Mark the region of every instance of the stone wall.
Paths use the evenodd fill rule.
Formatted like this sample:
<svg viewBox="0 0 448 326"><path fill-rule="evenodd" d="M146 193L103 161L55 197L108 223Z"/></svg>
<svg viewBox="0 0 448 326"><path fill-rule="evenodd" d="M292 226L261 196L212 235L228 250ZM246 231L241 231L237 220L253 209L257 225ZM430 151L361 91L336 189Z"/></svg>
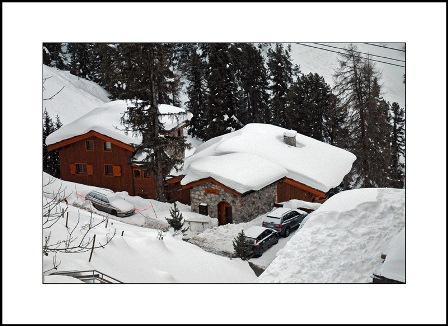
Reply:
<svg viewBox="0 0 448 326"><path fill-rule="evenodd" d="M241 197L228 192L221 187L211 183L206 183L202 185L191 189L191 207L193 212L199 212L199 204L204 203L208 205L208 215L213 218L218 218L218 203L225 201L229 203L232 207L233 222L236 223L246 222L251 220L259 215L269 211L273 208L276 198L276 183L270 185L258 191L255 191Z"/></svg>

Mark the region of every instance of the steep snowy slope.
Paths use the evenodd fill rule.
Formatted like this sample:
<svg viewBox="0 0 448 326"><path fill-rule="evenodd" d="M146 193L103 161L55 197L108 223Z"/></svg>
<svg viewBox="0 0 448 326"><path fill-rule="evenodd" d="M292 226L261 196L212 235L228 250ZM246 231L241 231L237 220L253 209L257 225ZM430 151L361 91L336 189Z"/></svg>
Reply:
<svg viewBox="0 0 448 326"><path fill-rule="evenodd" d="M388 247L391 239L404 229L405 219L404 215L405 203L403 189L366 189L347 190L332 197L306 218L303 227L299 229L283 249L279 251L276 258L260 277L260 281L265 282L329 283L362 283L371 282L372 273L382 264L381 255Z"/></svg>
<svg viewBox="0 0 448 326"><path fill-rule="evenodd" d="M109 101L107 91L94 82L73 75L68 71L63 71L56 68L50 67L43 65L43 106L48 112L53 119L58 114L63 124L69 123L90 111L94 108L100 106Z"/></svg>

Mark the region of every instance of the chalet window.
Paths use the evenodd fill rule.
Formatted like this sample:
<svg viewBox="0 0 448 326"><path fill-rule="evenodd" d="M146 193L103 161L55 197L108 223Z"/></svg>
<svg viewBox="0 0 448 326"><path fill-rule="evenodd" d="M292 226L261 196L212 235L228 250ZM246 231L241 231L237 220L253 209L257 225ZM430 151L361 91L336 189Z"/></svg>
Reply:
<svg viewBox="0 0 448 326"><path fill-rule="evenodd" d="M94 140L86 140L86 150L89 151L93 151L94 149Z"/></svg>
<svg viewBox="0 0 448 326"><path fill-rule="evenodd" d="M113 165L107 164L105 166L104 172L105 170L105 175L113 176Z"/></svg>
<svg viewBox="0 0 448 326"><path fill-rule="evenodd" d="M141 177L141 173L140 170L136 169L134 171L133 169L134 177L135 178L139 178Z"/></svg>
<svg viewBox="0 0 448 326"><path fill-rule="evenodd" d="M104 142L104 151L111 151L112 149L112 147L111 142Z"/></svg>
<svg viewBox="0 0 448 326"><path fill-rule="evenodd" d="M77 163L76 166L76 174L86 174L87 172L87 164L79 163Z"/></svg>

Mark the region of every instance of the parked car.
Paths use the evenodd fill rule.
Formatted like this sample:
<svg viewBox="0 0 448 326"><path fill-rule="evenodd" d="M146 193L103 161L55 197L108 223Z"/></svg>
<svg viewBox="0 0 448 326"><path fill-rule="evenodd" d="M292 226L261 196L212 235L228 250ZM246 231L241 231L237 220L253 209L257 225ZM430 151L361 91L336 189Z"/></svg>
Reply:
<svg viewBox="0 0 448 326"><path fill-rule="evenodd" d="M270 228L276 231L283 237L288 237L291 231L299 227L303 220L307 214L306 212L282 207L283 208L278 208L267 214L266 218L263 220L262 225L263 227Z"/></svg>
<svg viewBox="0 0 448 326"><path fill-rule="evenodd" d="M244 231L246 237L252 244L253 257L260 257L264 251L265 251L275 244L277 244L279 239L278 233L274 230L260 226L252 226Z"/></svg>
<svg viewBox="0 0 448 326"><path fill-rule="evenodd" d="M97 209L111 214L120 217L125 217L133 215L135 213L135 209L134 205L128 202L119 196L112 192L91 191L86 195L85 199L91 201L92 205Z"/></svg>

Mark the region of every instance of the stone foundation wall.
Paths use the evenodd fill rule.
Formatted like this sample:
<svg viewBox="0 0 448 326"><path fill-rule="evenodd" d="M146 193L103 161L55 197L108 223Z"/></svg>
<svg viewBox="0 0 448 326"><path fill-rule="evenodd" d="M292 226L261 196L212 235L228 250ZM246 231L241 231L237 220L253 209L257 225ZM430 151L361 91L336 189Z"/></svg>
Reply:
<svg viewBox="0 0 448 326"><path fill-rule="evenodd" d="M269 211L273 208L276 198L276 183L270 185L258 191L253 192L241 197L230 193L226 191L220 186L211 183L207 183L191 189L191 207L193 212L199 212L199 204L204 203L208 205L208 215L213 218L218 218L218 203L222 201L228 202L232 207L233 223L237 223L246 222L251 220L259 215Z"/></svg>

